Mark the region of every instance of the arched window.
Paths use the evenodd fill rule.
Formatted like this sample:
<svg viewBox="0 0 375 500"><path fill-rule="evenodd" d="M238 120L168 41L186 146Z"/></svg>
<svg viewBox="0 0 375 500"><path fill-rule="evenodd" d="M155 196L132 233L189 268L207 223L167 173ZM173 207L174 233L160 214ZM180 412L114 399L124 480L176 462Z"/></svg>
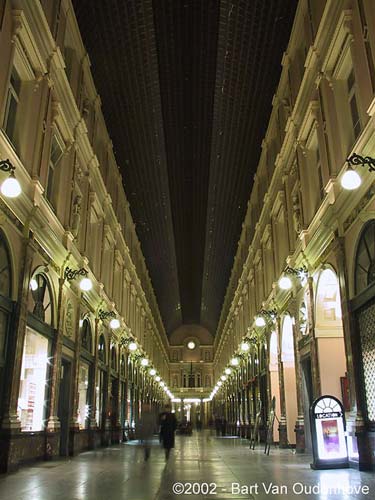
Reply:
<svg viewBox="0 0 375 500"><path fill-rule="evenodd" d="M1 233L0 234L0 295L6 297L11 297L11 288L12 284L11 279L11 264L10 260L9 253L6 243Z"/></svg>
<svg viewBox="0 0 375 500"><path fill-rule="evenodd" d="M31 295L33 304L32 307L32 313L40 320L52 326L53 323L52 298L51 288L47 279L43 274L37 274L30 280Z"/></svg>
<svg viewBox="0 0 375 500"><path fill-rule="evenodd" d="M12 292L12 284L11 280L12 274L10 256L7 245L2 233L0 231L0 415L1 413L2 393L4 377L3 373L5 369L7 341L8 335L10 315L12 310L11 294Z"/></svg>
<svg viewBox="0 0 375 500"><path fill-rule="evenodd" d="M357 252L355 262L355 293L358 294L375 281L375 220L373 220L367 224L361 234L357 249Z"/></svg>
<svg viewBox="0 0 375 500"><path fill-rule="evenodd" d="M120 373L122 377L125 377L126 369L126 364L124 355L121 356L120 367Z"/></svg>
<svg viewBox="0 0 375 500"><path fill-rule="evenodd" d="M91 353L92 347L92 339L91 328L90 323L88 319L84 319L83 322L81 329L81 344L82 348Z"/></svg>
<svg viewBox="0 0 375 500"><path fill-rule="evenodd" d="M111 349L111 366L112 370L116 370L116 356L117 358L116 348L114 344Z"/></svg>
<svg viewBox="0 0 375 500"><path fill-rule="evenodd" d="M106 361L105 342L104 335L102 334L99 339L98 348L98 356L99 360L103 362L104 364Z"/></svg>

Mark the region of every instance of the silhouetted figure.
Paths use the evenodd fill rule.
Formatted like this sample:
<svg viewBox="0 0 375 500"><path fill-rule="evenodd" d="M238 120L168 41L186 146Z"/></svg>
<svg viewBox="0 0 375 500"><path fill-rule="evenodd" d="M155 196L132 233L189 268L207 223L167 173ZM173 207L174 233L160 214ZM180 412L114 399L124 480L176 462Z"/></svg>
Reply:
<svg viewBox="0 0 375 500"><path fill-rule="evenodd" d="M174 448L175 436L175 432L177 425L176 417L171 411L170 405L166 405L163 413L160 414L160 439L162 443L165 450L165 455L166 461L169 457L171 448Z"/></svg>
<svg viewBox="0 0 375 500"><path fill-rule="evenodd" d="M216 416L215 418L215 422L216 436L220 436L221 424L221 420L219 416Z"/></svg>
<svg viewBox="0 0 375 500"><path fill-rule="evenodd" d="M155 426L155 420L154 416L151 411L151 406L147 403L143 405L141 417L139 425L139 439L142 440L144 448L144 458L146 462L150 456L151 446L151 442Z"/></svg>
<svg viewBox="0 0 375 500"><path fill-rule="evenodd" d="M222 417L221 424L221 430L222 436L225 436L226 434L227 421L226 421L225 417Z"/></svg>

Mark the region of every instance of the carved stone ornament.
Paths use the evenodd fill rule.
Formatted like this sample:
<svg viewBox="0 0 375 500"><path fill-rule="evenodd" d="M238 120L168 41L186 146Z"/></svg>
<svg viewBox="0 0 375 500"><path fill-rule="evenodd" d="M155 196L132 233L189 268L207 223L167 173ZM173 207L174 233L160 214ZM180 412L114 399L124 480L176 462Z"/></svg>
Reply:
<svg viewBox="0 0 375 500"><path fill-rule="evenodd" d="M297 193L296 192L293 196L292 200L293 206L293 226L295 231L298 235L300 234L302 230L301 215L301 210L299 197Z"/></svg>
<svg viewBox="0 0 375 500"><path fill-rule="evenodd" d="M82 198L80 195L76 195L76 196L73 203L72 212L72 233L75 238L77 237L80 228L81 212L81 206Z"/></svg>
<svg viewBox="0 0 375 500"><path fill-rule="evenodd" d="M70 338L73 336L74 318L74 309L72 304L69 300L67 303L65 317L65 326L64 331L66 336Z"/></svg>

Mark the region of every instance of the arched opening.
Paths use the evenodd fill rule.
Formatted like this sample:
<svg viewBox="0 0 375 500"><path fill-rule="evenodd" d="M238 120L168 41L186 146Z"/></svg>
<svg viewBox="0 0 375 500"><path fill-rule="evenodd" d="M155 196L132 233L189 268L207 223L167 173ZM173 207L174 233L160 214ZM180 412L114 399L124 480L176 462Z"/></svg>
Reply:
<svg viewBox="0 0 375 500"><path fill-rule="evenodd" d="M320 274L317 285L315 309L316 309L316 316L315 335L317 343L318 360L320 372L321 390L321 394L327 394L335 396L340 400L344 400L346 396L342 391L342 387L346 385L343 381L345 380L347 368L343 332L340 294L338 278L335 272L331 268L326 268Z"/></svg>
<svg viewBox="0 0 375 500"><path fill-rule="evenodd" d="M9 327L11 322L12 304L11 298L12 294L12 269L9 249L5 238L0 231L0 417L2 413L3 393L5 380L6 366L6 357L9 335Z"/></svg>
<svg viewBox="0 0 375 500"><path fill-rule="evenodd" d="M98 375L96 389L96 421L99 428L103 428L105 419L105 407L107 394L106 392L107 378L106 365L105 365L107 357L106 354L106 345L105 340L103 332L99 337L98 348L98 357L99 361L98 368Z"/></svg>
<svg viewBox="0 0 375 500"><path fill-rule="evenodd" d="M47 276L41 273L37 273L30 279L30 290L28 304L29 313L23 349L18 402L18 414L21 424L21 431L40 431L44 429L47 416L49 400L49 391L48 384L49 378L51 345L55 334L53 327L53 314L54 306L51 286Z"/></svg>
<svg viewBox="0 0 375 500"><path fill-rule="evenodd" d="M80 429L87 429L89 421L91 404L90 397L91 392L90 387L92 383L92 373L93 369L92 364L92 335L90 321L86 317L82 323L80 332L81 344L81 351L78 384L78 413L77 418Z"/></svg>
<svg viewBox="0 0 375 500"><path fill-rule="evenodd" d="M294 349L293 326L293 319L288 315L284 317L282 330L281 357L283 363L284 383L285 404L286 408L287 433L287 437L290 444L294 445L296 442L296 438L294 430L298 412L297 407L296 378L295 370Z"/></svg>
<svg viewBox="0 0 375 500"><path fill-rule="evenodd" d="M280 399L279 382L278 359L278 344L277 335L275 331L273 331L270 336L269 351L269 361L270 383L271 401L274 396L276 401L275 412L276 416L280 419ZM276 424L274 428L273 438L275 442L279 442L279 437L278 426Z"/></svg>

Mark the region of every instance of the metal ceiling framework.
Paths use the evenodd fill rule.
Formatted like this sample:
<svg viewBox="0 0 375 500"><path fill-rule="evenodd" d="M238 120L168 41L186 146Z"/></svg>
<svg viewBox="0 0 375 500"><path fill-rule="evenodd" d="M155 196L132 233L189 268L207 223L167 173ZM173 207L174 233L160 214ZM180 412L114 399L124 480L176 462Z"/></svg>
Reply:
<svg viewBox="0 0 375 500"><path fill-rule="evenodd" d="M166 330L169 334L182 323L201 324L215 333L238 242L255 171L271 109L271 104L281 71L281 58L289 38L297 0L88 0L74 0L74 5L83 39L92 62L92 70L118 163L121 168L127 195Z"/></svg>

